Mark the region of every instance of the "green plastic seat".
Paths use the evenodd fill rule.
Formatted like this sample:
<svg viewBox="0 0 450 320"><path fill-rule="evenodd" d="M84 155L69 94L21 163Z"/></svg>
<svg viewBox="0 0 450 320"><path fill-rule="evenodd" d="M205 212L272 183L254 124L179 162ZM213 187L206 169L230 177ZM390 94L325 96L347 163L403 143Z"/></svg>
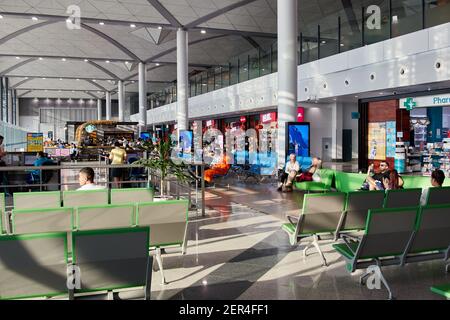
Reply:
<svg viewBox="0 0 450 320"><path fill-rule="evenodd" d="M430 288L432 292L439 295L444 297L449 300L450 300L450 284L445 284L447 285L434 286Z"/></svg>
<svg viewBox="0 0 450 320"><path fill-rule="evenodd" d="M312 191L319 191L323 192L326 191L330 191L331 189L334 177L335 171L330 169L320 169L319 172L321 178L321 182L312 181L300 182L296 182L294 183L294 187L298 190L309 192Z"/></svg>

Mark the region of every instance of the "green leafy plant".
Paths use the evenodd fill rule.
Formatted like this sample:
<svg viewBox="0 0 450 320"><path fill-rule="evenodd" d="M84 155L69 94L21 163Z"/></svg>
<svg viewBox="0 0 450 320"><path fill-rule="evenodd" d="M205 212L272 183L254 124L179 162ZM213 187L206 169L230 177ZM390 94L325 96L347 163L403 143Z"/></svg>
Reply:
<svg viewBox="0 0 450 320"><path fill-rule="evenodd" d="M142 159L134 163L145 167L159 175L161 180L160 183L160 190L161 196L164 196L164 186L167 178L170 176L176 177L179 183L189 183L195 180L195 176L188 170L188 166L182 162L176 163L171 159L172 147L172 142L170 139L154 143L150 140L144 143L141 148L145 151L147 151L148 159Z"/></svg>

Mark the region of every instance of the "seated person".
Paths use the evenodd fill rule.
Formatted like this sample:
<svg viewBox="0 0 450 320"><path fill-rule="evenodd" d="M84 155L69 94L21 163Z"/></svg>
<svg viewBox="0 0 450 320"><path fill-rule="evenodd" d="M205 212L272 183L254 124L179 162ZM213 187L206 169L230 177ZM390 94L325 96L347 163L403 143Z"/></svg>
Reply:
<svg viewBox="0 0 450 320"><path fill-rule="evenodd" d="M389 173L389 177L384 177L383 180L383 189L380 190L395 190L402 189L402 187L400 185L401 178L398 173L397 170L391 170Z"/></svg>
<svg viewBox="0 0 450 320"><path fill-rule="evenodd" d="M314 158L308 157L301 157L300 162L299 160L301 172L297 177L297 182L314 181L316 181L314 177L318 175L318 171L321 167L323 161L319 158L313 157ZM318 179L320 180L320 176Z"/></svg>
<svg viewBox="0 0 450 320"><path fill-rule="evenodd" d="M443 171L438 169L434 171L433 171L431 175L431 186L437 188L442 187L443 184L445 180L445 175ZM426 205L428 198L429 188L423 188L421 199L421 205L424 206Z"/></svg>
<svg viewBox="0 0 450 320"><path fill-rule="evenodd" d="M300 170L300 165L296 158L296 154L291 154L289 157L289 162L287 162L285 166L285 170L283 172L280 176L280 184L277 190L282 191L284 186L286 188L291 188L292 184Z"/></svg>
<svg viewBox="0 0 450 320"><path fill-rule="evenodd" d="M366 190L385 190L383 179L390 179L390 175L389 164L385 161L381 161L379 167L379 172L374 174L371 176L374 166L374 164L371 164L368 169L367 176L366 180L361 188L361 189ZM402 178L398 175L398 188L403 188L404 183Z"/></svg>
<svg viewBox="0 0 450 320"><path fill-rule="evenodd" d="M78 191L93 190L98 190L105 189L105 187L97 185L94 182L95 173L93 169L89 167L84 167L86 168L81 169L79 173L79 180L80 188L76 190Z"/></svg>
<svg viewBox="0 0 450 320"><path fill-rule="evenodd" d="M228 156L224 155L222 155L220 159L217 163L212 165L209 169L205 170L204 174L204 178L207 183L211 184L215 175L219 175L222 176L227 174L231 166L229 163Z"/></svg>
<svg viewBox="0 0 450 320"><path fill-rule="evenodd" d="M36 156L37 156L35 162L34 160L33 166L38 167L53 165L57 165L54 161L47 157L45 153L41 151L42 152L38 152ZM31 173L30 181L28 182L33 182L40 181L41 171L42 170L32 170ZM43 179L44 183L47 179ZM44 172L41 174L44 175Z"/></svg>

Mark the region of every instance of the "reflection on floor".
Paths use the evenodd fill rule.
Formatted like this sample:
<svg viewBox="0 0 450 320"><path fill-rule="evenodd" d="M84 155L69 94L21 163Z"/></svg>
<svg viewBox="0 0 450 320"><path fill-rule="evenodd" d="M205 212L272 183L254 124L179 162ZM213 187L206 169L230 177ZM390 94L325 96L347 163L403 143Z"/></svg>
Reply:
<svg viewBox="0 0 450 320"><path fill-rule="evenodd" d="M187 255L182 257L179 252L168 253L164 258L165 274L169 284L161 286L159 272L154 273L152 284L152 299L261 299L265 300L278 299L387 299L387 292L383 290L372 290L358 284L361 270L351 275L346 271L344 260L331 248L331 242L324 245L324 252L329 262L329 267L323 267L318 255L312 250L304 260L302 253L303 245L296 247L289 246L287 234L280 229L286 213L299 211L295 208L298 195L292 194L280 194L263 185L239 185L235 187L214 189L207 194L207 204L209 209L205 218L199 217L192 213L189 228L189 243ZM436 261L408 265L402 268L396 267L383 268L384 273L397 299L440 299L430 292L430 285L450 283L450 275L445 274L443 262Z"/></svg>

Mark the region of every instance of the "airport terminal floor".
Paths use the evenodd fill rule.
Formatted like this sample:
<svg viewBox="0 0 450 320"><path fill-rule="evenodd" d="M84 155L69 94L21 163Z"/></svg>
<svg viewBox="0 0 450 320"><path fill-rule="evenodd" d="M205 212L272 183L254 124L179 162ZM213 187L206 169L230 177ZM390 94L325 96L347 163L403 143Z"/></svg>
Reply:
<svg viewBox="0 0 450 320"><path fill-rule="evenodd" d="M402 305L391 300L426 301L442 307L450 296L450 0L345 0L148 0L22 1L0 0L0 304L6 300L31 300L41 306L51 302L72 305L90 305L86 300L114 306L138 300L147 312L163 310L169 318L276 318L280 311L325 311L354 316L352 307L327 308L324 302L364 304L384 301L383 307Z"/></svg>

